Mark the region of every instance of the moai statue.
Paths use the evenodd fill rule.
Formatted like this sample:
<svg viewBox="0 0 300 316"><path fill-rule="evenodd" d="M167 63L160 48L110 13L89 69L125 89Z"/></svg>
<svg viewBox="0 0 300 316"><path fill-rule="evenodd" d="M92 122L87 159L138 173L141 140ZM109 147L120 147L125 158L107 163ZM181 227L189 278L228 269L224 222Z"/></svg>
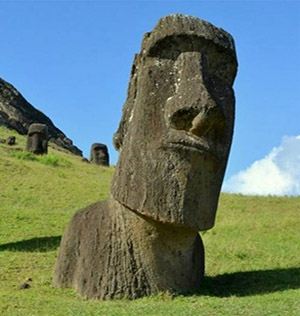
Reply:
<svg viewBox="0 0 300 316"><path fill-rule="evenodd" d="M44 124L34 123L29 126L28 133L26 148L27 151L36 154L47 154L48 148L48 129L46 125Z"/></svg>
<svg viewBox="0 0 300 316"><path fill-rule="evenodd" d="M54 284L61 287L74 287L83 296L91 299L134 298L165 291L181 293L199 288L204 274L204 248L199 232L213 227L221 187L230 149L233 131L235 98L232 87L237 69L237 63L234 42L229 34L207 22L193 17L176 14L161 18L153 31L144 36L141 51L135 58L131 73L128 94L119 128L114 138L114 143L120 154L112 184L110 197L107 201L95 203L77 212L72 219L63 236L54 276Z"/></svg>
<svg viewBox="0 0 300 316"><path fill-rule="evenodd" d="M109 166L109 156L107 146L103 144L99 143L94 143L91 148L90 155L90 162L98 165Z"/></svg>

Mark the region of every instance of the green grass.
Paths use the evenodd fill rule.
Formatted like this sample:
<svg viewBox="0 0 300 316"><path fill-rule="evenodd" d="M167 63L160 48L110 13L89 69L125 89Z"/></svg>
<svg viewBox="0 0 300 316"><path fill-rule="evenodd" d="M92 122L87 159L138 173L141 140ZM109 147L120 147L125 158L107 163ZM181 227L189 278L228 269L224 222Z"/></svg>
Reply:
<svg viewBox="0 0 300 316"><path fill-rule="evenodd" d="M0 127L0 139L15 134L18 143L14 146L0 144L0 315L51 316L82 315L86 316L107 315L219 315L300 315L300 197L293 198L283 197L252 197L237 195L221 195L220 203L215 228L202 234L206 249L206 277L199 292L175 296L166 293L131 301L124 300L103 302L84 300L71 289L54 289L51 284L53 268L56 258L61 236L72 215L77 210L95 201L105 199L109 192L109 185L114 169L96 166L82 162L80 158L50 147L49 155L36 157L23 151L26 138ZM23 290L19 289L20 284L26 282L29 277L31 288Z"/></svg>
<svg viewBox="0 0 300 316"><path fill-rule="evenodd" d="M58 155L51 154L43 155L36 155L32 153L25 151L16 150L11 152L12 156L18 159L23 160L35 161L48 165L55 167L60 166L69 166L73 164L68 160Z"/></svg>

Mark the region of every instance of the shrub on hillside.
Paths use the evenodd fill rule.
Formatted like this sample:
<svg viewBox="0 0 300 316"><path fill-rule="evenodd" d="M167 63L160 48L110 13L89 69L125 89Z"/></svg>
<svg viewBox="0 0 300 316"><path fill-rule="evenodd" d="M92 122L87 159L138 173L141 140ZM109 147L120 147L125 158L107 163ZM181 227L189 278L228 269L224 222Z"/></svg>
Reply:
<svg viewBox="0 0 300 316"><path fill-rule="evenodd" d="M25 151L12 151L12 156L18 159L23 160L28 160L33 161L37 160L37 157L33 154L29 152Z"/></svg>

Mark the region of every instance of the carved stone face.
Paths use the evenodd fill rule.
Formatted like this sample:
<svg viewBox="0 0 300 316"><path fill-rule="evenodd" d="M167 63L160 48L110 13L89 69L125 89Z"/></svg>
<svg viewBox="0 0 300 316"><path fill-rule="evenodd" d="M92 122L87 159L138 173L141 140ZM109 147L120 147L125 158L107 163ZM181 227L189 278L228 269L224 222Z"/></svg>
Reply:
<svg viewBox="0 0 300 316"><path fill-rule="evenodd" d="M106 145L98 143L94 143L92 146L90 156L90 161L95 164L100 165L108 166L109 164L109 157L107 147Z"/></svg>
<svg viewBox="0 0 300 316"><path fill-rule="evenodd" d="M123 110L123 117L115 137L115 144L121 151L112 188L112 193L115 199L132 210L158 221L205 231L213 226L220 191L230 149L233 130L235 98L232 88L237 66L232 38L225 32L202 20L194 19L193 24L185 25L185 16L168 16L161 20L152 33L146 34L142 47L142 51L135 59L128 92L128 98ZM216 44L214 37L223 41Z"/></svg>
<svg viewBox="0 0 300 316"><path fill-rule="evenodd" d="M35 154L47 154L48 144L48 130L46 125L44 124L34 123L29 126L27 141L26 150Z"/></svg>

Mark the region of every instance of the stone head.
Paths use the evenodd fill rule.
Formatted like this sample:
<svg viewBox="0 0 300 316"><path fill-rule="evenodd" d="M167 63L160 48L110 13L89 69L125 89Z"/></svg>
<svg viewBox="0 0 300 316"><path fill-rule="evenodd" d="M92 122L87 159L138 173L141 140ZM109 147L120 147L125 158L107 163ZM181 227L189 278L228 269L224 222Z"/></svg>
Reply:
<svg viewBox="0 0 300 316"><path fill-rule="evenodd" d="M48 129L46 125L38 123L34 123L29 126L28 133L27 141L26 150L35 154L47 154L48 148Z"/></svg>
<svg viewBox="0 0 300 316"><path fill-rule="evenodd" d="M230 149L233 132L235 99L232 87L237 69L237 63L234 42L231 36L225 31L197 18L177 14L161 18L152 32L145 34L140 53L136 55L132 69L127 98L119 128L114 137L114 143L120 154L112 187L112 194L114 198L127 207L142 215L161 222L201 230L210 229L214 224L216 209Z"/></svg>
<svg viewBox="0 0 300 316"><path fill-rule="evenodd" d="M109 156L107 146L103 144L99 143L94 143L91 148L90 155L90 161L95 164L100 165L108 166L109 164Z"/></svg>

